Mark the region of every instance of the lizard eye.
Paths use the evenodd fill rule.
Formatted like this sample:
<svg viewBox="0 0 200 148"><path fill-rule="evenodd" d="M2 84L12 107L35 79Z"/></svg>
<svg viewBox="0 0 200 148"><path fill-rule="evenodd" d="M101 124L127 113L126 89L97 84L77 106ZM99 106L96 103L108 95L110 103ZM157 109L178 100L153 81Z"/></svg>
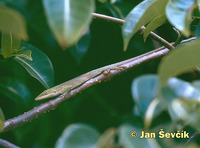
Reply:
<svg viewBox="0 0 200 148"><path fill-rule="evenodd" d="M48 95L49 94L48 90L46 93L45 91L45 95Z"/></svg>

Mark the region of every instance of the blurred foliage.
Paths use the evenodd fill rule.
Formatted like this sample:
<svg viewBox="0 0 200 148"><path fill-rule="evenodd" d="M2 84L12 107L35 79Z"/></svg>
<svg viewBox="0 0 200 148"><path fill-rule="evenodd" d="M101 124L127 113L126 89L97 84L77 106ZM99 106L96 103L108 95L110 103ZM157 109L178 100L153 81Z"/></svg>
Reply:
<svg viewBox="0 0 200 148"><path fill-rule="evenodd" d="M196 3L196 0L187 0L189 1L181 0L176 0L172 1L169 1L166 8L166 14L168 18L168 19L178 30L182 31L183 34L187 36L191 35L190 34L190 26L192 18L190 17L192 16L194 7Z"/></svg>
<svg viewBox="0 0 200 148"><path fill-rule="evenodd" d="M54 34L56 39L60 45L63 49L72 45L75 44L80 37L82 33L88 26L92 18L92 14L94 11L94 0L84 0L86 1L75 0L71 1L61 0L59 2L52 0L43 0L43 3L48 21L49 26Z"/></svg>
<svg viewBox="0 0 200 148"><path fill-rule="evenodd" d="M195 17L199 16L197 1L191 0L187 3L181 0L146 0L142 2L139 0L95 0L96 12L102 14L124 19L125 17L126 22L124 26L105 20L95 18L90 22L91 13L94 8L82 4L88 12L82 15L88 19L82 25L85 27L81 28L72 25L76 31L76 27L80 29L76 35L69 44L76 43L72 46L63 51L61 47L67 46L62 41L69 37L57 33L62 31L63 19L57 18L52 10L53 8L41 1L31 0L1 0L3 9L0 12L1 26L4 19L5 23L12 24L8 28L15 28L2 33L1 39L0 62L0 106L4 112L0 111L0 130L5 119L13 118L46 101L37 102L33 99L46 88L59 84L94 69L146 53L160 46L160 44L153 41L148 36L145 43L143 37L138 31L142 25L150 24L148 32L156 29L155 32L170 42L177 40L177 32L173 30L173 25L179 31L178 36L193 34L199 37L199 23L197 18L192 19L192 14L187 10L194 10ZM162 146L173 147L177 146L182 147L187 142L187 138L177 139L160 139L157 135L155 139L149 139L131 138L131 131L135 131L139 134L144 128L144 124L149 126L148 132L153 132L157 133L161 131L174 133L178 130L186 130L191 137L196 131L199 131L199 106L200 92L199 71L190 69L199 66L198 56L199 52L198 45L199 40L179 46L165 58L159 68L159 77L157 74L160 58L144 63L106 83L101 84L88 89L65 102L54 111L45 114L30 123L18 128L5 133L1 133L1 138L5 139L21 147L33 147L37 148L50 147L100 147L123 148L142 147L157 147ZM15 25L22 23L21 26L26 25L20 32L19 36L14 24L10 20L12 20L13 12L22 19L20 23L14 22ZM62 28L55 28L51 23L51 17ZM11 17L6 20L3 11L7 9ZM123 40L126 40L127 51L123 52ZM28 39L27 43L15 40L15 35L18 35L20 41ZM188 143L187 147L197 147L198 142L192 144ZM178 12L176 16L170 17L173 12ZM127 37L122 38L122 33L126 33ZM73 20L77 23L81 25L81 21ZM179 75L178 78L168 78ZM139 15L135 19L135 12ZM179 17L186 21L179 21ZM187 64L184 64L185 60L189 60ZM170 71L168 69L174 66L176 66ZM160 79L163 87L160 87ZM26 23L22 20L24 16ZM167 5L167 12L164 11ZM60 14L64 15L61 9ZM63 0L59 5L63 5ZM188 51L191 47L193 51ZM69 17L73 19L74 15ZM4 46L5 43L10 46ZM86 29L84 33L81 32Z"/></svg>
<svg viewBox="0 0 200 148"><path fill-rule="evenodd" d="M124 50L126 50L128 45L129 40L131 39L133 35L141 29L141 26L145 25L156 18L160 15L164 15L165 13L165 8L168 1L169 0L149 0L145 0L140 3L140 4L133 8L126 18L123 27L123 32L124 46Z"/></svg>
<svg viewBox="0 0 200 148"><path fill-rule="evenodd" d="M147 38L152 30L154 30L162 25L167 22L167 20L165 14L161 14L163 15L160 15L153 20L147 25L143 35L143 36L145 42Z"/></svg>
<svg viewBox="0 0 200 148"><path fill-rule="evenodd" d="M5 118L3 114L1 107L0 109L0 131L1 131L4 125L4 122Z"/></svg>

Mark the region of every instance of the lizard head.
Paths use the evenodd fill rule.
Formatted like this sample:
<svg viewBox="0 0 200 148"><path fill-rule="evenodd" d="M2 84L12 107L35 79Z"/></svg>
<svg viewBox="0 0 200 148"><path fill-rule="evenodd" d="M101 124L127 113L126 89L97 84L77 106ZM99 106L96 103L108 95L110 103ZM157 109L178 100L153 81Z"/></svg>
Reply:
<svg viewBox="0 0 200 148"><path fill-rule="evenodd" d="M48 89L44 91L38 96L35 98L36 101L45 99L53 97L59 95L60 93L55 90L57 89L51 88L49 89Z"/></svg>

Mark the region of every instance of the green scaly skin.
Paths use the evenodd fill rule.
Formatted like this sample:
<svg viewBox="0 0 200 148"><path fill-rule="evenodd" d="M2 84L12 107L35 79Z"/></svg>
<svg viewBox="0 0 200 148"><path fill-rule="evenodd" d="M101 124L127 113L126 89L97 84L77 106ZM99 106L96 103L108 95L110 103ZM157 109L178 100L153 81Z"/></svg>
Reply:
<svg viewBox="0 0 200 148"><path fill-rule="evenodd" d="M105 71L115 70L123 68L125 66L122 66L122 65L134 60L136 59L134 58L133 58L120 62L113 64L97 69L91 71L77 77L71 80L65 82L59 85L53 87L44 91L38 96L35 99L36 101L45 99L57 96L65 93L66 94L75 88L81 85L92 78L93 78L101 74Z"/></svg>

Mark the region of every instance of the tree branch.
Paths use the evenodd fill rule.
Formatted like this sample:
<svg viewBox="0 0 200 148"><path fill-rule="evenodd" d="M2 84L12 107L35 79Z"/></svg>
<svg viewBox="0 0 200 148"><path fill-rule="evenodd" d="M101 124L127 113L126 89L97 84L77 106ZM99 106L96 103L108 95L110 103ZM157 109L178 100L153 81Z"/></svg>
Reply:
<svg viewBox="0 0 200 148"><path fill-rule="evenodd" d="M150 32L150 34L149 34L153 39L157 41L162 45L171 50L172 49L174 49L174 46L161 37L155 33L154 32ZM95 13L93 13L94 18L98 18L103 19L114 22L122 24L126 23L125 22L125 20L120 19L109 16L104 15ZM146 28L143 26L141 28L142 34Z"/></svg>
<svg viewBox="0 0 200 148"><path fill-rule="evenodd" d="M61 95L55 99L49 101L36 107L35 107L29 111L24 113L25 114L20 115L17 117L7 120L4 122L4 126L1 132L9 131L9 130L17 128L18 126L22 126L23 124L27 123L43 114L52 110L55 110L57 106L67 99L71 98L79 93L84 90L94 85L103 82L101 81L106 81L115 76L132 68L145 62L150 60L155 59L162 56L167 54L169 51L169 49L168 49L163 46L159 48L146 53L136 57L126 60L126 64L121 65L122 69L120 69L110 70L108 74L103 73L87 81L83 84L76 88L72 90L66 95L65 96ZM187 42L195 39L195 37L188 39L181 42ZM175 43L171 43L172 45Z"/></svg>
<svg viewBox="0 0 200 148"><path fill-rule="evenodd" d="M128 63L121 65L124 68L120 69L110 70L107 74L103 73L87 81L83 84L76 88L72 90L66 95L65 96L61 95L55 99L49 101L36 107L25 113L14 118L6 120L4 123L4 126L1 132L9 131L10 130L29 122L34 119L39 117L41 115L52 110L56 109L56 107L64 101L76 95L82 91L94 85L108 80L114 76L119 74L132 68L140 64L150 60L155 59L162 56L167 54L169 51L169 49L172 49L174 43L169 43L157 35L156 35L152 32L149 34L152 36L162 43L164 46L149 52L133 58L123 61L125 62L126 61ZM93 16L97 17L120 23L124 23L124 20L118 19L111 17L94 13ZM194 39L196 38L191 38L183 41L181 42L186 42ZM141 28L144 29L144 27Z"/></svg>
<svg viewBox="0 0 200 148"><path fill-rule="evenodd" d="M94 85L102 82L103 81L109 80L114 76L130 69L140 64L150 60L164 55L168 53L169 51L169 49L162 47L159 48L154 50L136 57L126 60L124 60L128 62L127 63L123 65L120 66L124 67L122 69L110 70L107 74L103 73L89 80L83 84L76 88L72 90L65 96L61 95L55 99L49 101L36 107L35 107L29 111L21 115L11 119L7 120L4 122L4 126L1 132L5 132L23 125L23 124L27 123L43 114L52 110L56 109L56 107L64 101L76 95L82 91Z"/></svg>

